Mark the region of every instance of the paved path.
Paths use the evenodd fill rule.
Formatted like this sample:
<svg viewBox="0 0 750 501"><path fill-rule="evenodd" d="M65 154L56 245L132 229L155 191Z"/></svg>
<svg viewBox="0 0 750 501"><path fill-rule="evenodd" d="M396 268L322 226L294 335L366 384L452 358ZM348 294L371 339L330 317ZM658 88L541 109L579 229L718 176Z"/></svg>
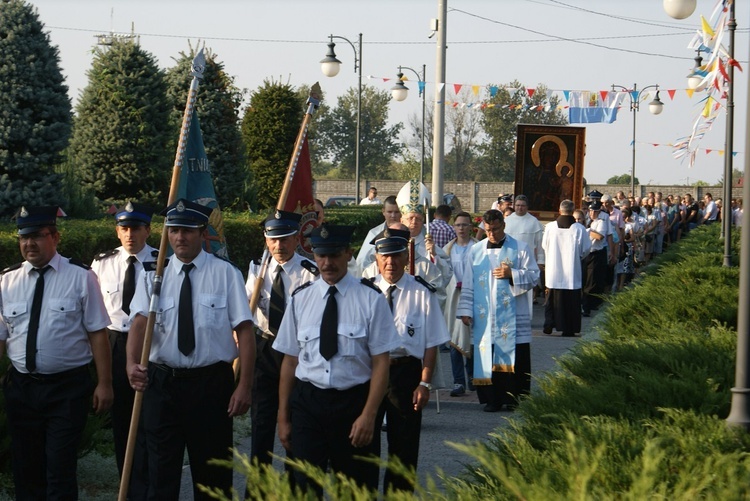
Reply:
<svg viewBox="0 0 750 501"><path fill-rule="evenodd" d="M495 429L506 425L513 413L507 412L487 413L482 411L483 405L479 404L475 392L468 392L460 397L450 397L449 393L452 386L450 362L448 353L440 353L440 365L447 388L439 390L440 412L437 411L437 404L434 392L423 414L418 473L423 481L429 475L440 484L436 471L440 469L449 476L456 476L464 471L463 463L472 462L470 457L446 445L446 441L462 443L467 441L484 440ZM533 338L531 346L532 368L532 392L536 384L534 378L542 373L557 370L556 360L583 338L563 338L557 333L549 335L542 334L543 310L542 305L535 305L532 320ZM192 500L189 467L184 470L181 500ZM589 335L592 318L583 318L582 330L584 339ZM244 477L235 474L235 488L241 492L244 488ZM249 453L250 438L245 438L239 446L240 453ZM384 432L381 436L383 450L388 449ZM276 454L283 455L283 451L277 440ZM281 468L280 462L277 467Z"/></svg>

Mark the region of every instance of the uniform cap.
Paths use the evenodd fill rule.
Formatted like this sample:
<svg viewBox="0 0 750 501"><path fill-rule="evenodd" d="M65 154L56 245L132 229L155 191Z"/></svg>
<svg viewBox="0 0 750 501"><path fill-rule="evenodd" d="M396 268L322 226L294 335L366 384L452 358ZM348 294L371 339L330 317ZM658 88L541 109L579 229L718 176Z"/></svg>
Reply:
<svg viewBox="0 0 750 501"><path fill-rule="evenodd" d="M151 207L145 204L129 202L125 206L117 210L115 217L117 226L144 226L150 224L153 211Z"/></svg>
<svg viewBox="0 0 750 501"><path fill-rule="evenodd" d="M597 200L593 200L589 205L589 210L599 211L602 209L602 205L601 201Z"/></svg>
<svg viewBox="0 0 750 501"><path fill-rule="evenodd" d="M310 237L311 246L314 253L320 255L326 255L335 254L349 247L351 243L351 240L355 227L346 225L329 225L324 223L323 225L313 230Z"/></svg>
<svg viewBox="0 0 750 501"><path fill-rule="evenodd" d="M588 195L592 200L599 200L602 198L603 194L600 192L596 190L592 190Z"/></svg>
<svg viewBox="0 0 750 501"><path fill-rule="evenodd" d="M375 247L375 252L378 254L385 255L403 252L407 250L407 246L410 236L410 232L406 230L386 228L381 232L372 240L369 243Z"/></svg>
<svg viewBox="0 0 750 501"><path fill-rule="evenodd" d="M162 211L160 214L166 216L164 226L174 227L201 228L208 225L208 221L213 209L185 199L179 199Z"/></svg>
<svg viewBox="0 0 750 501"><path fill-rule="evenodd" d="M22 206L17 212L15 217L18 230L18 235L24 235L34 233L48 226L56 226L56 220L58 212L58 206L34 206L28 207Z"/></svg>
<svg viewBox="0 0 750 501"><path fill-rule="evenodd" d="M264 235L269 238L282 238L288 236L295 235L299 230L299 224L303 215L297 213L279 210L276 210L266 218L262 225L264 229Z"/></svg>

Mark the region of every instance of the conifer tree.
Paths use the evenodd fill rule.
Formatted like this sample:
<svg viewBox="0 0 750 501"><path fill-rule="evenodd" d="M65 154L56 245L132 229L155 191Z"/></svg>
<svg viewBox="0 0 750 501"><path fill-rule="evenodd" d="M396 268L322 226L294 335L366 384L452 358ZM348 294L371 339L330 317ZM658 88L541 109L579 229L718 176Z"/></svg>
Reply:
<svg viewBox="0 0 750 501"><path fill-rule="evenodd" d="M225 72L224 65L211 50L205 50L204 54L206 58L206 65L202 80L198 89L196 108L201 127L204 144L212 175L219 205L222 209L233 207L241 208L245 201L244 192L248 176L245 158L245 153L239 123L239 110L243 96L234 83L234 79ZM172 135L176 141L179 134L191 79L191 64L196 52L191 46L189 53L181 53L174 66L167 71L168 96L173 108L171 113Z"/></svg>
<svg viewBox="0 0 750 501"><path fill-rule="evenodd" d="M57 187L60 177L53 168L63 160L61 153L68 144L71 125L71 104L61 71L58 49L53 47L36 10L31 5L19 0L0 0L0 103L0 215L11 215L22 205L45 205L62 204Z"/></svg>
<svg viewBox="0 0 750 501"><path fill-rule="evenodd" d="M159 69L153 56L144 51L134 39L114 39L111 46L95 48L92 66L88 73L89 81L76 108L77 113L70 152L85 185L93 189L97 197L108 202L121 203L127 200L135 200L160 206L164 205L168 194L174 150L169 148L171 131L169 124L170 105L166 95L166 84L163 71Z"/></svg>
<svg viewBox="0 0 750 501"><path fill-rule="evenodd" d="M247 156L252 177L254 190L257 194L256 205L263 210L276 205L303 116L300 112L299 98L295 90L289 85L266 80L262 86L252 93L250 103L243 118L242 127L242 136L246 146Z"/></svg>

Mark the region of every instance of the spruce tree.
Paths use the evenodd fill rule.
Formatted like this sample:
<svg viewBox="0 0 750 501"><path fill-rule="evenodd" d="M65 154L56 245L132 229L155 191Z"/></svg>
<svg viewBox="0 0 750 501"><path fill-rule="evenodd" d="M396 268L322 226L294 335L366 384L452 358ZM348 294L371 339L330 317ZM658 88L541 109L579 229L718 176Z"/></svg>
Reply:
<svg viewBox="0 0 750 501"><path fill-rule="evenodd" d="M262 86L252 93L250 103L243 118L242 127L242 136L246 146L248 160L253 182L253 187L257 194L256 205L262 209L274 207L278 200L299 129L303 118L297 93L290 85L265 80Z"/></svg>
<svg viewBox="0 0 750 501"><path fill-rule="evenodd" d="M234 79L225 72L223 63L219 61L216 54L209 50L204 51L206 64L196 101L196 108L201 127L204 144L213 179L218 202L221 208L242 207L245 201L244 192L248 176L246 168L245 153L239 126L239 110L243 96L234 83ZM179 135L188 92L192 78L190 74L192 61L197 52L191 47L189 53L181 53L174 66L167 71L168 95L173 109L171 113L172 135L176 141Z"/></svg>
<svg viewBox="0 0 750 501"><path fill-rule="evenodd" d="M160 206L166 204L175 150L170 151L169 102L166 95L166 84L163 71L159 69L153 56L142 49L136 41L131 39L115 39L111 46L95 48L92 68L87 73L89 81L76 108L77 113L70 152L85 185L93 189L97 197L108 202L121 203L127 200L135 200Z"/></svg>
<svg viewBox="0 0 750 501"><path fill-rule="evenodd" d="M62 161L61 153L68 144L71 126L71 104L61 71L58 49L53 47L36 10L30 5L20 0L0 0L0 111L0 215L12 215L20 205L43 205L62 204L57 187L60 177L53 168Z"/></svg>

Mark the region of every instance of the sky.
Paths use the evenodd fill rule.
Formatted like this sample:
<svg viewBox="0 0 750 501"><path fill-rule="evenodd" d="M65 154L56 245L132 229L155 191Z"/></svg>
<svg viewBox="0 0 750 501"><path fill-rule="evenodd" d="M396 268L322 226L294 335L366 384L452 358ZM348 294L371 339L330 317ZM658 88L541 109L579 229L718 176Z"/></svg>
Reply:
<svg viewBox="0 0 750 501"><path fill-rule="evenodd" d="M655 96L650 91L636 118L636 177L644 184L691 184L699 180L714 183L723 177L726 116L722 113L702 140L694 165L673 158L670 144L688 135L702 108L699 94L688 98L686 78L694 64L695 53L686 47L700 25L700 15L711 16L716 0L700 0L693 16L679 22L666 15L659 0L447 0L446 102L480 102L480 98L456 99L454 84L484 87L518 81L530 89L542 83L562 96L564 90L608 91L613 84L631 88L659 84L664 108L659 116L649 114L647 103ZM357 83L354 49L343 40L336 40L336 55L343 63L341 71L334 79L322 75L319 62L325 56L329 34L347 38L356 46L359 32L363 37L361 56L363 84L389 91L399 65L421 70L423 63L427 66L426 89L428 108L435 102L437 37L430 38L430 20L438 17L438 0L149 0L31 0L60 55L62 68L74 105L86 82L98 34L135 32L143 49L153 54L162 68L174 66L174 59L201 40L216 54L238 87L252 92L268 79L298 86L319 81L329 105L334 106L336 98ZM632 161L633 116L626 104L613 124L587 124L584 176L590 184L605 183L612 176L630 173ZM735 71L734 168L744 168L747 92L749 11L746 2L738 2L735 56L745 71ZM391 101L390 122L407 122L409 115L422 113L415 82L408 83L410 94L404 102ZM406 70L404 74L413 81L417 77ZM667 90L675 90L671 99Z"/></svg>

